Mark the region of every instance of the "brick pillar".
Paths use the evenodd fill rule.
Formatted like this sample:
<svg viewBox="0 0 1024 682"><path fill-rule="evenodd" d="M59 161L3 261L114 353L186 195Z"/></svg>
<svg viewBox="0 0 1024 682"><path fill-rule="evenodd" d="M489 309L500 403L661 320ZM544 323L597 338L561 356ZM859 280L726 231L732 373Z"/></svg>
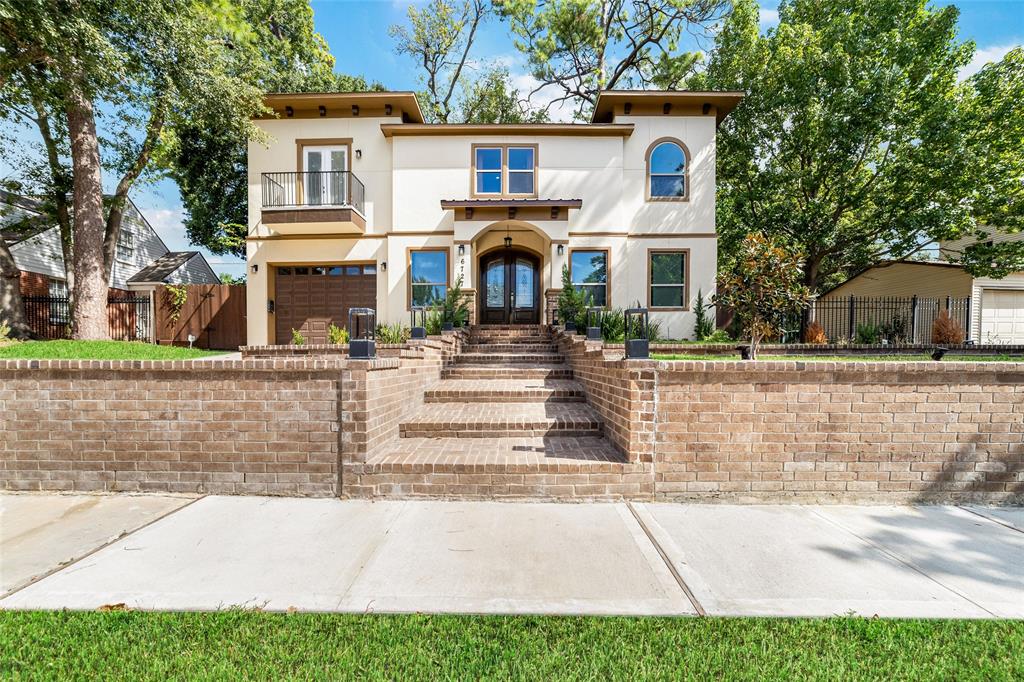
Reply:
<svg viewBox="0 0 1024 682"><path fill-rule="evenodd" d="M469 307L469 313L468 324L473 325L477 324L477 308L476 289L463 289L461 294Z"/></svg>
<svg viewBox="0 0 1024 682"><path fill-rule="evenodd" d="M546 324L552 324L554 319L555 313L557 309L558 298L561 292L561 289L548 288L544 293L545 307L545 312L544 319ZM564 321L560 320L560 322L564 324Z"/></svg>

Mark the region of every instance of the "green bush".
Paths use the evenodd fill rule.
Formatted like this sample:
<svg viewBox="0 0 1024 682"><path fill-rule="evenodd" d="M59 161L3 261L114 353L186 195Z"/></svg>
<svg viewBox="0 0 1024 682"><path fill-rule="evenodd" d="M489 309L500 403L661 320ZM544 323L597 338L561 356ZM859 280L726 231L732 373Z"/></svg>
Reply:
<svg viewBox="0 0 1024 682"><path fill-rule="evenodd" d="M292 345L305 345L306 340L300 331L293 328L291 331L292 335Z"/></svg>
<svg viewBox="0 0 1024 682"><path fill-rule="evenodd" d="M346 344L350 341L350 336L347 329L337 326L332 323L328 329L328 338L330 344Z"/></svg>
<svg viewBox="0 0 1024 682"><path fill-rule="evenodd" d="M558 318L564 324L571 321L575 322L578 330L585 331L586 324L585 319L585 310L589 303L588 297L580 290L573 286L567 266L563 265L562 274L562 287L557 304Z"/></svg>
<svg viewBox="0 0 1024 682"><path fill-rule="evenodd" d="M880 342L881 332L878 326L871 323L857 325L856 332L856 343L861 344L875 345Z"/></svg>
<svg viewBox="0 0 1024 682"><path fill-rule="evenodd" d="M602 312L600 324L602 339L607 343L620 343L624 342L626 328L623 310L619 308L613 308Z"/></svg>
<svg viewBox="0 0 1024 682"><path fill-rule="evenodd" d="M427 311L425 321L425 327L427 335L437 335L442 332L443 322L443 310L439 308L434 308Z"/></svg>
<svg viewBox="0 0 1024 682"><path fill-rule="evenodd" d="M410 328L401 323L387 324L381 323L376 326L376 337L377 341L383 344L402 344L409 340L411 333Z"/></svg>
<svg viewBox="0 0 1024 682"><path fill-rule="evenodd" d="M712 303L704 303L704 298L702 294L702 290L698 289L694 308L696 316L695 331L695 340L700 341L705 341L715 333L715 322L711 317L707 315L707 311L714 306Z"/></svg>
<svg viewBox="0 0 1024 682"><path fill-rule="evenodd" d="M442 320L449 319L453 321L453 327L465 327L469 318L470 311L469 306L463 294L463 276L460 274L453 285L447 289L445 298L441 302L440 309L442 316Z"/></svg>
<svg viewBox="0 0 1024 682"><path fill-rule="evenodd" d="M731 343L733 340L727 331L722 329L714 331L710 336L702 340L706 343Z"/></svg>

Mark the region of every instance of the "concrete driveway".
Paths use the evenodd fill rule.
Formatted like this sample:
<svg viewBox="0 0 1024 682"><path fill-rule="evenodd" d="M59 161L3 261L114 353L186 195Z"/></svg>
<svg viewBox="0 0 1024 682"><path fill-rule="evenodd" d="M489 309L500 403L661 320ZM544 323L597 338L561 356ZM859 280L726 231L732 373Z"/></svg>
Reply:
<svg viewBox="0 0 1024 682"><path fill-rule="evenodd" d="M717 615L873 615L907 617L1024 617L1024 510L939 507L760 506L645 504L567 504L409 501L383 502L240 497L205 497L193 503L178 498L170 513L155 522L153 510L125 508L119 524L135 531L62 568L66 556L81 556L88 543L103 544L79 529L43 537L28 549L10 521L61 496L0 496L5 512L0 524L0 552L5 586L13 553L51 557L50 574L0 599L0 608L95 608L109 603L147 609L217 609L231 606L332 611Z"/></svg>

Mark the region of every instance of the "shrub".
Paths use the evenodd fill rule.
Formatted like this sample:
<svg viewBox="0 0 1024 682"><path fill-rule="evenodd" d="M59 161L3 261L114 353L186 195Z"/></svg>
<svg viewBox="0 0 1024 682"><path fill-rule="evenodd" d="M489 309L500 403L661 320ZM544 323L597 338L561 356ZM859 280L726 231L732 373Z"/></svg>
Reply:
<svg viewBox="0 0 1024 682"><path fill-rule="evenodd" d="M731 343L733 340L727 331L723 329L718 329L703 341L706 343Z"/></svg>
<svg viewBox="0 0 1024 682"><path fill-rule="evenodd" d="M573 286L567 265L563 265L562 274L562 287L557 304L558 318L564 324L569 321L575 321L579 330L585 327L585 322L581 327L580 320L581 314L585 314L585 309L588 303L587 298L582 291Z"/></svg>
<svg viewBox="0 0 1024 682"><path fill-rule="evenodd" d="M907 342L907 336L906 321L904 317L897 315L891 319L888 323L884 324L879 327L880 334L891 342L896 344Z"/></svg>
<svg viewBox="0 0 1024 682"><path fill-rule="evenodd" d="M329 343L334 344L348 344L350 337L348 330L337 326L333 324L331 324L328 329L328 335Z"/></svg>
<svg viewBox="0 0 1024 682"><path fill-rule="evenodd" d="M880 332L878 327L871 323L857 325L855 337L858 344L877 345L880 341Z"/></svg>
<svg viewBox="0 0 1024 682"><path fill-rule="evenodd" d="M429 335L437 335L442 332L443 322L443 310L436 308L427 311L425 325L426 333Z"/></svg>
<svg viewBox="0 0 1024 682"><path fill-rule="evenodd" d="M463 284L463 277L460 273L453 285L449 287L443 300L440 305L440 310L442 314L442 319L449 319L453 321L453 327L460 327L465 326L468 321L470 312L469 307L462 290Z"/></svg>
<svg viewBox="0 0 1024 682"><path fill-rule="evenodd" d="M649 320L648 325L648 339L651 343L662 341L664 338L664 334L661 327L661 322L658 320Z"/></svg>
<svg viewBox="0 0 1024 682"><path fill-rule="evenodd" d="M937 344L952 345L962 344L965 338L965 334L963 329L959 323L950 316L948 310L942 310L934 321L932 329L932 342Z"/></svg>
<svg viewBox="0 0 1024 682"><path fill-rule="evenodd" d="M823 327L818 321L812 321L807 327L804 334L804 342L810 344L826 344L828 341Z"/></svg>
<svg viewBox="0 0 1024 682"><path fill-rule="evenodd" d="M306 339L299 330L293 328L291 331L292 333L292 345L305 345Z"/></svg>
<svg viewBox="0 0 1024 682"><path fill-rule="evenodd" d="M0 343L10 340L10 335L11 329L9 325L5 322L0 322Z"/></svg>
<svg viewBox="0 0 1024 682"><path fill-rule="evenodd" d="M715 321L710 318L707 314L708 310L713 307L712 303L704 303L704 298L702 294L702 290L698 289L697 295L695 301L695 312L696 316L695 329L695 340L700 341L704 341L715 332Z"/></svg>
<svg viewBox="0 0 1024 682"><path fill-rule="evenodd" d="M625 318L623 310L619 308L615 308L604 311L601 317L600 324L602 339L607 343L623 343L625 336Z"/></svg>
<svg viewBox="0 0 1024 682"><path fill-rule="evenodd" d="M381 323L376 326L376 337L379 342L385 344L402 344L409 340L411 333L410 328L401 323L397 323L390 325Z"/></svg>

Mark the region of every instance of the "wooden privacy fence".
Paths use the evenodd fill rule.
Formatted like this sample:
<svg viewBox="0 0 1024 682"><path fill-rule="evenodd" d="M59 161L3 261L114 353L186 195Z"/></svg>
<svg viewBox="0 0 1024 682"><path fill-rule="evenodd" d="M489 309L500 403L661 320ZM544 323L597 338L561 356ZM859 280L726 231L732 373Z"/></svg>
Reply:
<svg viewBox="0 0 1024 682"><path fill-rule="evenodd" d="M155 342L162 345L187 345L190 333L195 337L193 345L200 348L233 350L246 344L246 287L242 285L210 284L181 285L188 291L183 304L177 311L172 293L167 286L160 286L155 292L156 307Z"/></svg>

